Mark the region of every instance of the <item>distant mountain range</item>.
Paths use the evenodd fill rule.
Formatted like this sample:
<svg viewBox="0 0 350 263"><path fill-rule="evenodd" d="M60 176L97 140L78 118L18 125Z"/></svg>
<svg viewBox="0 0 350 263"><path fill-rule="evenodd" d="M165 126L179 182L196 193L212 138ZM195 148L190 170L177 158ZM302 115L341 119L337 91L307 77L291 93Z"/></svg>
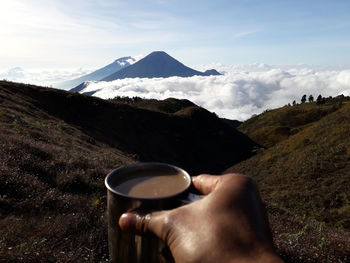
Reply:
<svg viewBox="0 0 350 263"><path fill-rule="evenodd" d="M135 62L135 59L129 56L127 57L123 57L116 60L112 63L106 66L81 77L66 81L59 83L55 85L55 88L64 89L71 89L76 86L86 81L97 81L102 79L128 66Z"/></svg>
<svg viewBox="0 0 350 263"><path fill-rule="evenodd" d="M99 80L106 81L112 81L117 79L132 78L152 78L163 77L163 78L175 76L182 77L189 77L197 75L199 76L222 75L214 69L208 70L204 72L197 71L193 69L186 66L163 51L155 51L150 54L137 62L133 64L118 70ZM81 83L81 84L70 90L75 92L79 92L84 89L87 85L87 83Z"/></svg>

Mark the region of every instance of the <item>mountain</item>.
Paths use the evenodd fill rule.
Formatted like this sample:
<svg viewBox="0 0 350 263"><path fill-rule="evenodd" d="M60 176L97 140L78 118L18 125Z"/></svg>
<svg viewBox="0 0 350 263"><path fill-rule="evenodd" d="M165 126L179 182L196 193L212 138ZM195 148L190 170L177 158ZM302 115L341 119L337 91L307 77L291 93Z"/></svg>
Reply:
<svg viewBox="0 0 350 263"><path fill-rule="evenodd" d="M222 75L214 69L208 70L203 73L190 68L184 65L166 53L162 51L155 51L150 54L144 58L135 63L116 72L102 79L102 81L112 81L117 79L130 78L150 78L163 77L163 78L175 76L184 77L188 77L197 75L201 76ZM90 83L86 82L87 83L82 83L70 91L79 92L85 88Z"/></svg>
<svg viewBox="0 0 350 263"><path fill-rule="evenodd" d="M135 59L129 56L127 57L123 57L116 60L112 63L104 67L75 79L62 82L55 85L55 88L66 89L71 89L76 86L83 82L88 81L97 81L102 79L110 75L111 74L116 72L130 65L131 65L131 63L135 61Z"/></svg>
<svg viewBox="0 0 350 263"><path fill-rule="evenodd" d="M112 74L101 80L106 81L110 81L118 79L129 78L137 78L135 77L143 78L168 77L175 76L184 77L188 77L196 75L204 76L213 75L221 75L217 71L213 70L208 71L205 73L194 70L184 65L166 53L162 51L155 51L150 54L144 58L140 60L131 66L120 71Z"/></svg>

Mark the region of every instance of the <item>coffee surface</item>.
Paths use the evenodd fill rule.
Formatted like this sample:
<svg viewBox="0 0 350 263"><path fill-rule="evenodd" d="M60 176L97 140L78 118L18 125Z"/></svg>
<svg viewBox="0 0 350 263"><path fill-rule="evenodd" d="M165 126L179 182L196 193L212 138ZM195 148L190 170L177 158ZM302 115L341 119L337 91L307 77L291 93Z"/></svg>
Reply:
<svg viewBox="0 0 350 263"><path fill-rule="evenodd" d="M161 173L154 171L139 171L131 174L113 187L116 191L133 197L146 198L153 198L170 196L180 192L185 189L188 184L188 179L184 175L180 173L174 174L175 173L167 174Z"/></svg>

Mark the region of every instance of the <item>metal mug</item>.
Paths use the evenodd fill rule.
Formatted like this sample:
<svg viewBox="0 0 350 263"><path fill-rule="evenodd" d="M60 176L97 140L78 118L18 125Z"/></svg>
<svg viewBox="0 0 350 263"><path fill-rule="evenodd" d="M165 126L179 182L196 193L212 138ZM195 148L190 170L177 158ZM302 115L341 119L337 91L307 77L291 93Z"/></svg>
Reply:
<svg viewBox="0 0 350 263"><path fill-rule="evenodd" d="M123 213L137 209L144 210L156 210L171 209L200 198L200 197L188 193L188 189L191 184L191 176L184 170L175 166L163 163L137 163L118 168L109 173L104 181L107 188L107 204L108 226L108 243L111 262L130 263L140 263L169 262L169 258L164 257L164 254L171 255L167 247L162 240L153 235L140 236L124 232L120 228L118 222L120 217ZM158 171L164 171L164 174L181 174L186 182L186 186L180 191L171 195L153 198L145 198L133 197L121 192L116 191L115 187L117 183L139 170L146 171ZM168 250L168 254L163 252Z"/></svg>

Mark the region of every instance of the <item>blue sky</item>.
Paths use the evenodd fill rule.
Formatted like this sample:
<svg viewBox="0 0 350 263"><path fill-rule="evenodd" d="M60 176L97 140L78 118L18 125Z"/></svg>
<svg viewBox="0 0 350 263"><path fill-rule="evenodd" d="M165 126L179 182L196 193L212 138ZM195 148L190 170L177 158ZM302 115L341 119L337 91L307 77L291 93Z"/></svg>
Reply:
<svg viewBox="0 0 350 263"><path fill-rule="evenodd" d="M350 69L350 0L341 0L267 1L246 0L184 1L150 0L146 1L96 0L1 0L0 17L0 68L9 68L17 66L27 68L91 68L103 66L122 56L145 55L155 50L164 50L185 64L191 66L214 63L232 64L244 64L258 62L270 64L297 64L302 63L329 66L341 65Z"/></svg>

